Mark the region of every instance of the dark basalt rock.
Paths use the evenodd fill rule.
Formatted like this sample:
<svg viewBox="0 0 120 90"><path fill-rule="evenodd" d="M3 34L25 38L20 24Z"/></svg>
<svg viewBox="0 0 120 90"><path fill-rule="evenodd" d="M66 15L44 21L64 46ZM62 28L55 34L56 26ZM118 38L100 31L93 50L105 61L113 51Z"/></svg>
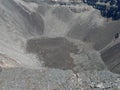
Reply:
<svg viewBox="0 0 120 90"><path fill-rule="evenodd" d="M120 0L82 0L83 2L84 3L85 3L92 6L96 9L100 10L102 16L108 18L113 18L111 19L116 20L120 19ZM49 4L53 4L54 6L54 4L65 5L76 5L81 3L81 1L74 1L70 0L69 2L58 1L46 0L42 0L45 2ZM108 4L109 2L109 6Z"/></svg>
<svg viewBox="0 0 120 90"><path fill-rule="evenodd" d="M83 0L83 2L89 5L91 5L95 8L101 11L101 15L107 18L113 18L111 19L116 20L120 19L120 0L100 0L98 5L97 1L98 3L98 0ZM104 3L105 4L100 4L100 3ZM110 5L107 5L108 2Z"/></svg>

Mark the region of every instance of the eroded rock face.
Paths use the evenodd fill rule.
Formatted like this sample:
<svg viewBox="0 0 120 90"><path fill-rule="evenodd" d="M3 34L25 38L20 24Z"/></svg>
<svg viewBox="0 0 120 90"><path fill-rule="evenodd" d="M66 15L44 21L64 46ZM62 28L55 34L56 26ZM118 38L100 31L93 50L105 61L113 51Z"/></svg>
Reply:
<svg viewBox="0 0 120 90"><path fill-rule="evenodd" d="M9 1L11 4L12 2L12 4L20 13L23 17L24 21L23 19L25 25L26 25L27 28L29 33L31 33L31 35L39 35L43 34L44 30L44 21L42 17L41 18L40 14L36 13L34 10L34 8L33 11L29 11L31 10L32 10L32 9L29 10L29 8L24 7L26 6L21 5L20 6L18 2L18 4L13 1ZM25 4L22 2L21 2L21 3Z"/></svg>
<svg viewBox="0 0 120 90"><path fill-rule="evenodd" d="M70 10L69 8L63 7L58 7L54 9L52 13L55 14L56 17L61 20L65 22L67 22L71 20L73 15L73 14Z"/></svg>
<svg viewBox="0 0 120 90"><path fill-rule="evenodd" d="M114 38L113 39L114 35L115 34L117 34L115 33L120 32L119 25L120 25L120 21L117 21L113 23L114 22L106 23L101 27L100 25L100 27L96 27L92 26L91 28L91 25L89 23L89 18L87 22L86 20L86 24L80 24L80 22L79 22L73 26L68 34L68 36L78 39L80 39L84 41L84 42L88 42L93 43L93 47L97 50L101 50L102 49L111 42Z"/></svg>

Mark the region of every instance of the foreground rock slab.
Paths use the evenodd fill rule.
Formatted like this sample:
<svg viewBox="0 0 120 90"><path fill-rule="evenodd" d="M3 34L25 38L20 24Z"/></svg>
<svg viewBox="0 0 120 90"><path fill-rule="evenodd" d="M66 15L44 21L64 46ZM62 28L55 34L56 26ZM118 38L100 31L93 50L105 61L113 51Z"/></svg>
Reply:
<svg viewBox="0 0 120 90"><path fill-rule="evenodd" d="M120 76L116 74L116 75L111 73L107 71L95 71L91 72L87 71L85 72L77 73L77 77L71 70L66 71L55 69L48 69L46 68L37 70L27 69L19 68L15 68L17 69L4 69L3 72L0 73L0 90L103 90L101 89L108 90L119 90L120 82Z"/></svg>

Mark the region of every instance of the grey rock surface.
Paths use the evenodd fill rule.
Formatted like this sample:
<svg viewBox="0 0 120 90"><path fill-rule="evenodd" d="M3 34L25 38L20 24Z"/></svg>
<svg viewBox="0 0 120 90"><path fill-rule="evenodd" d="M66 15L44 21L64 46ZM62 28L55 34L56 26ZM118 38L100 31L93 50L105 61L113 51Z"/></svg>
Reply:
<svg viewBox="0 0 120 90"><path fill-rule="evenodd" d="M116 32L119 32L119 27L120 21L116 21L106 22L106 18L102 17L99 11L90 6L87 5L82 2L76 5L70 3L66 5L57 4L52 4L47 0L0 0L0 60L0 90L120 90L120 75L110 72L108 67L105 62L107 57L108 59L110 53L111 58L110 59L114 58L114 52L111 51L108 53L101 54L100 50L106 51L110 48L104 48L112 42L112 38ZM115 63L118 63L119 59L115 56L116 61ZM115 71L119 72L120 70L116 67ZM117 56L119 58L119 51L117 51ZM64 3L64 1L59 1L59 3ZM101 55L106 56L104 59ZM111 63L109 65L113 64L113 62L108 61ZM116 42L119 43L119 40ZM114 44L116 45L115 40ZM114 50L116 51L116 47Z"/></svg>
<svg viewBox="0 0 120 90"><path fill-rule="evenodd" d="M1 73L0 74L0 83L1 90L36 90L103 90L101 89L110 90L119 90L120 81L118 80L120 79L119 75L112 74L111 72L107 71L95 71L90 73L88 70L88 72L84 71L86 72L77 73L78 76L71 71L70 70L66 71L55 69L49 69L35 70L29 69L18 68L14 69L9 69L5 70Z"/></svg>

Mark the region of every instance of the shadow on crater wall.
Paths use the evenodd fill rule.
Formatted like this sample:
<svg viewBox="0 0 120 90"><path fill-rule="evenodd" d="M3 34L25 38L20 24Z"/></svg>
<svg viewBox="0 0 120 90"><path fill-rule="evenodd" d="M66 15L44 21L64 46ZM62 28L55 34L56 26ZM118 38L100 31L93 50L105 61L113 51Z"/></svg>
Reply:
<svg viewBox="0 0 120 90"><path fill-rule="evenodd" d="M27 44L27 48L26 48L29 53L32 53L37 54L37 55L41 61L41 55L42 55L44 63L45 66L50 68L54 68L66 70L71 69L75 66L73 60L73 59L70 55L70 53L77 53L78 51L77 47L67 40L68 39L62 38L44 38L40 39L34 39L28 40Z"/></svg>
<svg viewBox="0 0 120 90"><path fill-rule="evenodd" d="M117 44L114 46L102 52L101 55L103 59L103 60L107 66L110 71L116 73L120 74L120 43L118 44Z"/></svg>

